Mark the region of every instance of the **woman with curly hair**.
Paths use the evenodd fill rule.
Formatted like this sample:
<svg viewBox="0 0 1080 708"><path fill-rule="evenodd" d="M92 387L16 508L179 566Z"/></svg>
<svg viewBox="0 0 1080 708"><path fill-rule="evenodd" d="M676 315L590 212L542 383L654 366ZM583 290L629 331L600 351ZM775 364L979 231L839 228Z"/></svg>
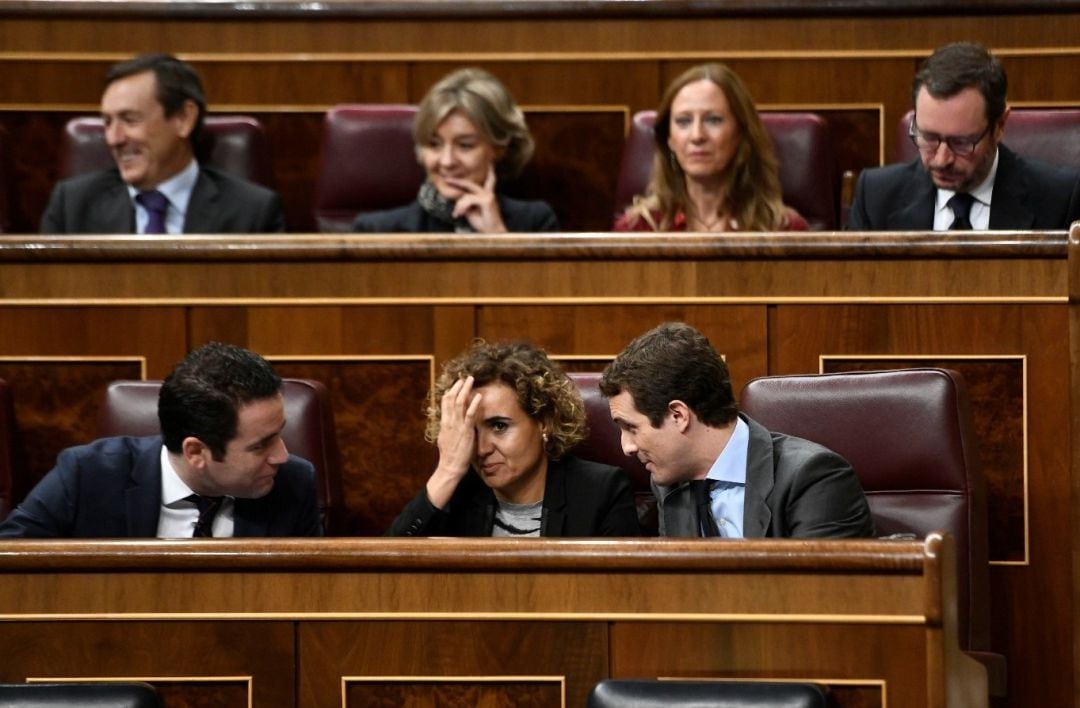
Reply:
<svg viewBox="0 0 1080 708"><path fill-rule="evenodd" d="M420 103L413 130L417 157L427 176L414 202L399 208L362 214L354 222L354 231L378 233L473 232L482 233L559 231L555 212L543 201L514 199L498 193L496 187L499 181L517 177L532 155L534 143L521 110L503 84L487 71L466 67L449 74L432 87Z"/></svg>
<svg viewBox="0 0 1080 708"><path fill-rule="evenodd" d="M770 141L749 92L737 74L723 64L711 63L691 68L675 79L665 92L657 112L654 129L655 155L652 176L645 196L639 196L614 225L614 231L684 231L705 232L807 230L807 223L797 212L783 204L777 163Z"/></svg>
<svg viewBox="0 0 1080 708"><path fill-rule="evenodd" d="M573 382L543 351L527 343L495 344L479 342L447 364L436 384L428 410L427 440L437 443L440 461L426 484L397 517L386 534L425 536L636 536L640 532L628 476L619 468L578 459L567 452L587 434L583 402Z"/></svg>

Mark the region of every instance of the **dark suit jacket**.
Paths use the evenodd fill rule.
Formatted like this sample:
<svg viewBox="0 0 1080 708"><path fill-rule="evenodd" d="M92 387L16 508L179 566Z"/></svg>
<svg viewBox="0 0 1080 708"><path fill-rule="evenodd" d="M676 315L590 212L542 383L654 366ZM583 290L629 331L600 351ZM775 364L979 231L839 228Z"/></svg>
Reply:
<svg viewBox="0 0 1080 708"><path fill-rule="evenodd" d="M1067 230L1073 221L1080 219L1080 171L1020 157L1003 145L999 145L1000 157L991 200L989 226L990 230ZM933 230L936 188L920 161L916 159L911 162L864 170L858 180L848 222L848 229L869 231L882 230Z"/></svg>
<svg viewBox="0 0 1080 708"><path fill-rule="evenodd" d="M799 438L771 432L744 414L739 415L749 425L749 438L744 506L744 538L777 537L870 537L874 535L874 526L869 507L854 471L842 457L821 445ZM658 501L661 536L701 536L697 507L687 482L669 487L653 486Z"/></svg>
<svg viewBox="0 0 1080 708"><path fill-rule="evenodd" d="M640 534L636 510L628 478L620 468L566 456L559 460L549 460L542 508L541 537L636 536ZM421 489L393 522L386 536L492 536L497 498L474 471L470 471L462 480L445 510L436 509L427 498L426 489Z"/></svg>
<svg viewBox="0 0 1080 708"><path fill-rule="evenodd" d="M408 205L392 209L360 214L354 222L353 231L363 233L430 233L453 232L452 224L434 219L422 209L418 201L414 201ZM497 199L503 220L510 233L558 232L559 228L557 217L549 205L542 201L526 201L498 195Z"/></svg>
<svg viewBox="0 0 1080 708"><path fill-rule="evenodd" d="M199 174L188 205L183 231L190 234L249 233L270 233L283 232L285 228L281 199L273 191L206 166L200 166ZM61 181L55 186L42 218L41 229L42 234L110 234L133 233L135 229L135 211L127 189L117 169L108 169L77 176Z"/></svg>
<svg viewBox="0 0 1080 708"><path fill-rule="evenodd" d="M161 437L105 437L86 445L65 449L58 457L57 464L0 526L0 537L71 538L156 537L161 501ZM234 509L234 537L274 536L320 536L322 532L316 496L313 466L301 458L292 456L280 466L271 492L258 499L236 499Z"/></svg>

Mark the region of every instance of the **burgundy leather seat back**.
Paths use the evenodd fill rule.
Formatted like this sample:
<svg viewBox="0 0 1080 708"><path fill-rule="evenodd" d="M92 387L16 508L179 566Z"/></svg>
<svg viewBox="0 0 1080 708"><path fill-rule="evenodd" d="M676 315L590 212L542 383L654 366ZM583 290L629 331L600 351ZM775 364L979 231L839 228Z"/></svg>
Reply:
<svg viewBox="0 0 1080 708"><path fill-rule="evenodd" d="M315 467L318 496L326 531L332 534L338 532L343 501L341 462L332 409L328 392L320 382L306 379L285 379L283 385L287 423L282 436L289 452L310 461ZM98 417L98 434L103 437L121 435L145 436L161 434L157 411L161 381L114 381L108 386Z"/></svg>
<svg viewBox="0 0 1080 708"><path fill-rule="evenodd" d="M1080 168L1080 109L1033 109L1017 108L1011 110L1006 126L1003 143L1018 154L1055 164ZM918 152L908 136L909 128L914 112L909 110L898 124L895 139L895 161L902 162L913 160L918 156Z"/></svg>
<svg viewBox="0 0 1080 708"><path fill-rule="evenodd" d="M612 421L607 399L599 392L600 373L570 372L569 376L580 392L584 401L589 432L587 438L576 446L571 452L580 458L620 467L628 474L634 493L638 516L644 533L654 535L658 534L658 521L656 505L649 483L649 472L636 457L624 455L621 447L619 427Z"/></svg>
<svg viewBox="0 0 1080 708"><path fill-rule="evenodd" d="M879 535L911 533L922 539L931 531L945 530L955 537L958 561L958 603L962 648L981 651L989 646L987 520L985 488L978 466L966 387L960 374L946 369L915 368L902 370L766 377L750 380L741 393L740 409L770 430L809 439L838 452L852 464L866 493Z"/></svg>
<svg viewBox="0 0 1080 708"><path fill-rule="evenodd" d="M206 116L199 152L202 162L226 172L273 189L275 184L269 145L261 123L253 117L236 115ZM66 125L60 148L59 179L113 167L115 163L105 141L103 122L98 116L73 117Z"/></svg>
<svg viewBox="0 0 1080 708"><path fill-rule="evenodd" d="M4 380L0 378L0 521L14 508L15 480L15 431L16 427L12 392L10 387Z"/></svg>
<svg viewBox="0 0 1080 708"><path fill-rule="evenodd" d="M348 232L357 215L363 212L381 210L405 205L414 200L424 179L424 171L417 161L413 136L413 123L417 110L414 105L372 104L347 104L334 107L326 114L318 178L314 200L314 215L317 227L322 232Z"/></svg>
<svg viewBox="0 0 1080 708"><path fill-rule="evenodd" d="M812 230L829 230L837 228L837 184L835 160L827 122L817 114L804 112L774 112L762 111L759 115L772 141L779 165L779 176L785 203L797 210L807 221ZM616 188L615 215L619 214L631 203L635 195L644 193L652 173L654 150L653 128L656 115L654 110L635 113L625 145Z"/></svg>

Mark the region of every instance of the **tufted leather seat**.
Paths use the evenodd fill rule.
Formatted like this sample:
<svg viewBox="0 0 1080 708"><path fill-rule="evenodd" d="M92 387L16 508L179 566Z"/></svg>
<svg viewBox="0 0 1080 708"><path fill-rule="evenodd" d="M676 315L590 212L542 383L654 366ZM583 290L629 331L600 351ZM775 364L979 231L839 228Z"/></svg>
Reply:
<svg viewBox="0 0 1080 708"><path fill-rule="evenodd" d="M801 112L774 112L762 111L759 115L772 141L779 166L779 176L785 203L797 210L807 221L812 230L831 230L837 227L836 166L827 122L817 114ZM656 112L648 109L634 114L624 149L616 188L615 215L620 214L631 203L635 195L644 193L652 173L655 147L653 128Z"/></svg>
<svg viewBox="0 0 1080 708"><path fill-rule="evenodd" d="M162 704L154 687L144 683L96 683L46 683L0 684L0 708L159 708Z"/></svg>
<svg viewBox="0 0 1080 708"><path fill-rule="evenodd" d="M261 123L253 117L236 115L206 116L200 147L197 152L202 162L226 172L273 189L275 183L269 146ZM85 116L73 118L66 124L60 147L59 179L113 167L115 162L105 141L103 123L100 117Z"/></svg>
<svg viewBox="0 0 1080 708"><path fill-rule="evenodd" d="M413 137L413 122L418 108L412 105L344 104L333 108L326 114L318 177L314 201L314 215L317 227L322 232L348 232L358 214L406 205L415 199L425 174L417 161Z"/></svg>
<svg viewBox="0 0 1080 708"><path fill-rule="evenodd" d="M990 653L988 537L985 483L979 469L966 386L959 372L926 367L901 370L765 377L750 380L741 392L740 409L770 430L813 440L839 453L851 463L866 494L879 536L909 533L921 539L934 530L948 531L955 540L958 560L958 610L961 647L987 665L992 694L1005 694L1005 660L1001 655Z"/></svg>
<svg viewBox="0 0 1080 708"><path fill-rule="evenodd" d="M1011 110L1002 142L1018 154L1052 163L1080 168L1080 109L1034 109L1016 108ZM894 144L896 161L903 162L914 160L919 154L908 135L909 128L914 112L909 110L898 124Z"/></svg>
<svg viewBox="0 0 1080 708"><path fill-rule="evenodd" d="M655 708L660 705L669 708L827 708L827 695L823 688L814 684L789 682L736 681L641 680L610 679L596 684L588 699L587 708Z"/></svg>
<svg viewBox="0 0 1080 708"><path fill-rule="evenodd" d="M326 532L332 535L338 531L343 501L341 462L332 408L327 390L320 382L304 379L285 379L283 385L287 423L282 435L289 452L310 461L315 466L318 497ZM101 437L121 435L143 436L160 434L157 407L161 381L114 381L108 387L98 416L98 432Z"/></svg>

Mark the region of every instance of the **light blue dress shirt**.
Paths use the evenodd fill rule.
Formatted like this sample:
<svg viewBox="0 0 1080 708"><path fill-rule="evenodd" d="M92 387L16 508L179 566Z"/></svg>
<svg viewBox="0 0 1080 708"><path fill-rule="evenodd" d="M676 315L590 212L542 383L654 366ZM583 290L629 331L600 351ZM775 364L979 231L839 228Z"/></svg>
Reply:
<svg viewBox="0 0 1080 708"><path fill-rule="evenodd" d="M166 215L165 227L168 234L183 234L184 223L190 199L199 175L198 162L193 159L185 169L156 187L169 201L169 205ZM134 199L140 190L128 184L127 188L135 209L136 227L136 233L141 234L145 233L149 218L148 211Z"/></svg>
<svg viewBox="0 0 1080 708"><path fill-rule="evenodd" d="M728 538L743 538L744 503L746 484L746 473L749 439L749 427L741 418L737 418L734 430L726 445L711 467L705 478L715 480L710 495L712 512L721 536Z"/></svg>

